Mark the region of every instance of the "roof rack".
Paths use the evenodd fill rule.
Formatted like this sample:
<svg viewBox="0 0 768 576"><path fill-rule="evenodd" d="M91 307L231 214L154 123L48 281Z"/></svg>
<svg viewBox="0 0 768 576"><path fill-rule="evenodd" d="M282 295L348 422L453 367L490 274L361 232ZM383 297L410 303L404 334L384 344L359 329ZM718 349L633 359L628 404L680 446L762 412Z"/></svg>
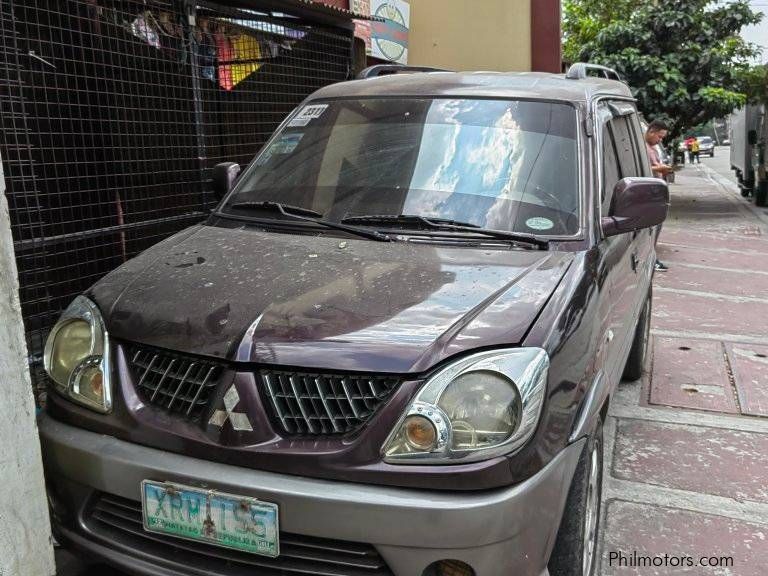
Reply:
<svg viewBox="0 0 768 576"><path fill-rule="evenodd" d="M595 64L578 62L571 65L566 74L566 79L575 80L584 79L590 76L589 70L597 72L596 76L612 80L622 81L621 77L617 71L611 68L604 66Z"/></svg>
<svg viewBox="0 0 768 576"><path fill-rule="evenodd" d="M448 70L430 67L411 66L396 64L380 64L367 67L358 74L357 79L367 79L386 75L399 74L419 73L426 72L451 72Z"/></svg>

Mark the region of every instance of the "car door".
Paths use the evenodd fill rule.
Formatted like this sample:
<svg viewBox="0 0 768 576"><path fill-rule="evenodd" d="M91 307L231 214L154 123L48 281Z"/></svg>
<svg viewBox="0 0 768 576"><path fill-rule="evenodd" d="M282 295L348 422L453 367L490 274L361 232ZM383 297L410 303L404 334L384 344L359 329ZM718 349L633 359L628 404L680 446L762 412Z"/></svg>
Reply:
<svg viewBox="0 0 768 576"><path fill-rule="evenodd" d="M613 382L619 379L634 330L640 284L641 258L647 258L640 246L648 240L648 232L644 230L601 239L601 243L606 265L610 299L610 309L607 320L606 333L608 358L606 368ZM598 106L598 117L602 123L600 132L602 155L601 215L610 216L615 183L626 177L645 175L632 123L634 107L624 102L607 102Z"/></svg>
<svg viewBox="0 0 768 576"><path fill-rule="evenodd" d="M633 250L635 256L638 279L638 290L635 303L635 313L639 314L645 301L653 273L653 269L656 259L655 244L661 225L639 231L635 235ZM637 176L653 177L650 165L643 131L636 111L632 104L632 111L627 117L632 138L631 138L637 161Z"/></svg>
<svg viewBox="0 0 768 576"><path fill-rule="evenodd" d="M599 308L602 337L599 353L603 372L610 382L616 382L620 362L623 319L621 308L623 276L631 244L631 240L628 235L618 235L600 239L599 244L600 261L598 273L603 289ZM617 148L611 124L613 116L606 105L601 104L597 109L598 127L598 145L601 151L599 155L600 192L597 209L599 217L609 216L614 188L621 178L621 169L619 164Z"/></svg>

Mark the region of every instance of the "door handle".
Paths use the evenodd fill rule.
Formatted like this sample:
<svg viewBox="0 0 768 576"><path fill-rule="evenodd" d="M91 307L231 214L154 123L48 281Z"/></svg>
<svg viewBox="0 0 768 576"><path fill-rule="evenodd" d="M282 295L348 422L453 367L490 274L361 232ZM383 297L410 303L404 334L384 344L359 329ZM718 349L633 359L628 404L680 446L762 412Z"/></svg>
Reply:
<svg viewBox="0 0 768 576"><path fill-rule="evenodd" d="M634 272L637 272L638 260L638 259L635 253L631 253L631 267Z"/></svg>

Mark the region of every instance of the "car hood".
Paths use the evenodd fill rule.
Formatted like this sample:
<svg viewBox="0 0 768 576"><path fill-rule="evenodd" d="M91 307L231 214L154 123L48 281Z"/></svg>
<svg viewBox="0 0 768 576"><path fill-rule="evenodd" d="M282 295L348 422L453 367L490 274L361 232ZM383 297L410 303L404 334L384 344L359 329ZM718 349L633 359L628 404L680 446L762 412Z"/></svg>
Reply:
<svg viewBox="0 0 768 576"><path fill-rule="evenodd" d="M108 330L113 338L178 351L236 361L347 370L405 373L423 371L446 357L472 348L520 342L570 264L572 253L401 242L388 243L328 236L278 233L246 227L230 228L200 225L169 238L109 274L92 288L90 295L104 313Z"/></svg>

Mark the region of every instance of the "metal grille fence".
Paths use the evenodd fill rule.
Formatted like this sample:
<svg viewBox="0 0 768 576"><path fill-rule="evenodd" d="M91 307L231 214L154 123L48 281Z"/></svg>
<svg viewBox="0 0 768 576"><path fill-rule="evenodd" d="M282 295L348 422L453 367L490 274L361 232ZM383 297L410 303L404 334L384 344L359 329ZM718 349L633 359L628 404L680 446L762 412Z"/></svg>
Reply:
<svg viewBox="0 0 768 576"><path fill-rule="evenodd" d="M299 17L259 9L260 0L228 2L229 8L204 1L167 0L1 0L0 5L0 150L6 182L33 380L38 388L44 383L40 358L47 332L71 299L113 268L163 238L203 218L214 202L208 170L216 163L227 159L245 164L281 121L304 97L321 86L350 77L353 31L309 22Z"/></svg>

